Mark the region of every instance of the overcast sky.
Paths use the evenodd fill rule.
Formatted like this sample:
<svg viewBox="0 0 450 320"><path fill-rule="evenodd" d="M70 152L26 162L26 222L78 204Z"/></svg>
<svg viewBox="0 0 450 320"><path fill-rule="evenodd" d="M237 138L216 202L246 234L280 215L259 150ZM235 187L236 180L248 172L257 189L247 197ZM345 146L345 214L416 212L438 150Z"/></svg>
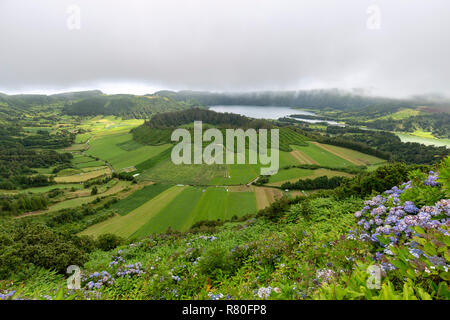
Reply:
<svg viewBox="0 0 450 320"><path fill-rule="evenodd" d="M446 0L221 0L33 0L0 0L0 92L13 93L49 93L83 89L100 89L108 93L151 93L158 89L231 91L327 88L361 88L370 93L397 96L428 93L439 93L450 95L450 1Z"/></svg>

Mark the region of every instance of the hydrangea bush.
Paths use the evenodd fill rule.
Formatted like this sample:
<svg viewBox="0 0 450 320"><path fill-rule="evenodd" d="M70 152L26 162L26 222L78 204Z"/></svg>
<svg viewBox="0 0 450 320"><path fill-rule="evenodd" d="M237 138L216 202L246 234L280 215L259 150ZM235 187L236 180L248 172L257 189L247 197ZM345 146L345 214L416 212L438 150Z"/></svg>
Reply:
<svg viewBox="0 0 450 320"><path fill-rule="evenodd" d="M345 277L346 285L343 289L340 285L332 291L330 286L323 287L319 295L322 298L336 298L336 289L341 298L411 298L430 299L435 298L446 299L450 298L450 294L448 288L450 260L449 250L450 246L449 229L450 223L450 199L442 199L445 195L442 186L445 181L441 179L437 173L431 170L427 176L416 171L410 174L411 180L398 187L393 188L364 202L364 207L354 213L358 226L348 232L347 238L371 244L370 254L374 264L379 267L384 278L383 286L377 291L369 290L366 283L369 275L366 271L372 263L361 264L349 277ZM403 288L396 292L394 283L403 283Z"/></svg>

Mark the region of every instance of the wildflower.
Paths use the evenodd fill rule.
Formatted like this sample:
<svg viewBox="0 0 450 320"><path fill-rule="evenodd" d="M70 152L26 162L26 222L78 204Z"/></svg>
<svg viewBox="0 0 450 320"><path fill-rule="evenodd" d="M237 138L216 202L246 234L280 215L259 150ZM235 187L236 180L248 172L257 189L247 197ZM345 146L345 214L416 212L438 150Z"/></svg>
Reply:
<svg viewBox="0 0 450 320"><path fill-rule="evenodd" d="M208 296L209 296L211 300L219 300L225 296L222 293L214 294L210 292L209 294L208 292ZM228 298L228 295L227 296Z"/></svg>
<svg viewBox="0 0 450 320"><path fill-rule="evenodd" d="M272 289L270 286L268 287L262 287L258 289L257 293L258 297L262 299L266 299L270 296Z"/></svg>
<svg viewBox="0 0 450 320"><path fill-rule="evenodd" d="M172 279L178 282L179 280L180 282L180 278L181 277L177 276L172 275Z"/></svg>

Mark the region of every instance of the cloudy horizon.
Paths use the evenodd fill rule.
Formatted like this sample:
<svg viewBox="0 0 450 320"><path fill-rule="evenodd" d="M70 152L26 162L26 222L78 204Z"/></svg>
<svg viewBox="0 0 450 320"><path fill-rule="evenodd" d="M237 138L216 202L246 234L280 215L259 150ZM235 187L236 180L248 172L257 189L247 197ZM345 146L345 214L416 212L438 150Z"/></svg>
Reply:
<svg viewBox="0 0 450 320"><path fill-rule="evenodd" d="M0 92L9 94L22 93L52 93L97 89L107 93L123 93L144 94L163 89L174 90L245 91L282 90L297 90L337 88L345 90L357 89L367 94L400 97L434 93L450 97L450 2L443 0L324 0L306 1L284 0L126 0L37 0L32 2L24 0L1 0L0 5Z"/></svg>

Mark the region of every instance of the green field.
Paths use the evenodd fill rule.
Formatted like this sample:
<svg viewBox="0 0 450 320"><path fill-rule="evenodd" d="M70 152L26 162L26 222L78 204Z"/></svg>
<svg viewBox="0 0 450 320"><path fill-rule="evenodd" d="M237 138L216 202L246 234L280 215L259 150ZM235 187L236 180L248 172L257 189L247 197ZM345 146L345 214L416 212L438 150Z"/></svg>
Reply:
<svg viewBox="0 0 450 320"><path fill-rule="evenodd" d="M126 215L117 215L112 218L90 227L82 232L83 235L92 235L97 236L104 233L113 233L123 237L129 237L147 223L151 219L155 216L180 193L187 187L181 187L173 186L145 203Z"/></svg>
<svg viewBox="0 0 450 320"><path fill-rule="evenodd" d="M252 164L248 164L248 150L246 150L246 164L216 164L208 165L204 164L194 165L176 165L171 162L169 150L165 150L156 156L136 165L136 169L142 171L141 179L177 184L204 185L235 185L246 184L252 181L259 176L261 167L267 167L270 165ZM280 151L279 164L280 167L298 164L297 160L288 152Z"/></svg>
<svg viewBox="0 0 450 320"><path fill-rule="evenodd" d="M65 175L55 177L55 182L62 183L78 183L87 181L92 179L97 178L108 175L112 172L111 171L108 167L104 166L105 167L99 167L98 170L94 170L80 173L81 170L70 169L62 170L65 171Z"/></svg>
<svg viewBox="0 0 450 320"><path fill-rule="evenodd" d="M188 187L179 194L165 207L155 216L146 223L131 236L135 237L139 237L151 234L152 233L165 232L169 226L174 230L182 230L196 206L202 196L202 192L200 188Z"/></svg>
<svg viewBox="0 0 450 320"><path fill-rule="evenodd" d="M270 176L269 181L269 183L279 182L282 181L289 180L297 178L300 178L313 175L314 174L314 170L295 168L292 168L284 170L280 170L274 175Z"/></svg>
<svg viewBox="0 0 450 320"><path fill-rule="evenodd" d="M225 177L226 173L226 165L215 165L217 164L209 165L204 164L192 165L184 165L186 164L175 165L170 158L158 163L148 170L146 170L141 174L140 179L155 181L166 183L179 184L206 185L210 184L214 178Z"/></svg>
<svg viewBox="0 0 450 320"><path fill-rule="evenodd" d="M132 135L128 133L121 133L115 134L93 138L90 143L90 149L85 153L109 162L117 171L127 167L134 166L156 155L169 148L169 144L158 146L146 146L138 144L132 139ZM130 150L128 145L133 145L133 150Z"/></svg>
<svg viewBox="0 0 450 320"><path fill-rule="evenodd" d="M334 167L348 167L354 165L348 161L341 158L331 153L326 151L318 146L313 144L309 142L307 146L298 146L294 145L291 147L295 150L298 150L308 155L312 159L318 163L323 166Z"/></svg>
<svg viewBox="0 0 450 320"><path fill-rule="evenodd" d="M75 166L80 169L94 167L98 167L106 165L104 161L100 161L92 160L94 161L80 163Z"/></svg>
<svg viewBox="0 0 450 320"><path fill-rule="evenodd" d="M114 134L120 132L126 132L133 128L143 124L144 120L140 119L134 119L124 120L119 117L111 116L96 116L96 117L89 119L85 121L77 127L89 131L97 136L100 135L105 135Z"/></svg>
<svg viewBox="0 0 450 320"><path fill-rule="evenodd" d="M327 149L332 153L341 158L350 162L355 165L360 166L367 165L367 166L381 163L387 161L382 159L363 153L350 149L332 145L322 144L320 145Z"/></svg>
<svg viewBox="0 0 450 320"><path fill-rule="evenodd" d="M417 116L423 113L420 110L405 108L399 110L394 113L384 116L372 120L370 121L381 120L386 119L399 120L405 119L413 116Z"/></svg>
<svg viewBox="0 0 450 320"><path fill-rule="evenodd" d="M434 138L422 137L416 135L396 132L395 134L400 138L402 142L415 142L420 143L426 145L443 146L447 146L445 147L450 148L450 139L438 139Z"/></svg>
<svg viewBox="0 0 450 320"><path fill-rule="evenodd" d="M314 179L322 176L326 176L330 178L336 176L351 177L355 175L344 172L321 168L314 170L309 170L310 174L301 176L300 172L297 177L292 177L296 175L293 173L290 175L284 172L292 169L284 170L280 171L279 173L269 180L268 186L275 186L280 187L283 183L288 182L295 182L301 179ZM282 176L289 178L286 179L281 179ZM291 178L288 177L291 176Z"/></svg>
<svg viewBox="0 0 450 320"><path fill-rule="evenodd" d="M166 231L168 227L177 230L185 231L197 221L206 220L229 219L233 217L256 212L256 200L254 192L228 192L226 188L217 188L211 187L204 189L196 187L181 186L173 186L163 191L125 215L117 215L110 219L95 225L81 232L81 234L93 235L97 236L103 233L113 233L125 237L130 237L143 236L155 233ZM131 208L130 202L127 208Z"/></svg>
<svg viewBox="0 0 450 320"><path fill-rule="evenodd" d="M298 162L289 152L280 151L279 154L279 167L281 168L287 166L295 165L299 163Z"/></svg>
<svg viewBox="0 0 450 320"><path fill-rule="evenodd" d="M146 186L139 190L133 193L129 196L114 204L111 207L114 211L121 215L125 215L137 208L143 204L156 196L170 187L169 185L161 184L151 184L153 185Z"/></svg>
<svg viewBox="0 0 450 320"><path fill-rule="evenodd" d="M69 189L74 188L78 190L84 188L83 184L54 184L56 185L51 185L47 186L30 188L19 190L12 190L9 192L16 193L44 193L54 189ZM4 192L8 192L10 190L8 190Z"/></svg>
<svg viewBox="0 0 450 320"><path fill-rule="evenodd" d="M231 219L234 215L239 216L250 213L256 212L256 199L253 192L227 192L226 188L209 188L205 189L188 187L169 204L143 226L138 231L131 236L136 237L140 237L154 233L165 232L169 226L175 230L185 231L196 222L204 220Z"/></svg>
<svg viewBox="0 0 450 320"><path fill-rule="evenodd" d="M210 181L209 185L235 185L246 184L258 177L260 173L260 166L256 164L255 165L245 164L234 164L232 165L226 165L226 172L224 175L216 177Z"/></svg>
<svg viewBox="0 0 450 320"><path fill-rule="evenodd" d="M93 136L89 133L85 133L81 134L78 134L75 139L75 143L80 144L85 143Z"/></svg>

